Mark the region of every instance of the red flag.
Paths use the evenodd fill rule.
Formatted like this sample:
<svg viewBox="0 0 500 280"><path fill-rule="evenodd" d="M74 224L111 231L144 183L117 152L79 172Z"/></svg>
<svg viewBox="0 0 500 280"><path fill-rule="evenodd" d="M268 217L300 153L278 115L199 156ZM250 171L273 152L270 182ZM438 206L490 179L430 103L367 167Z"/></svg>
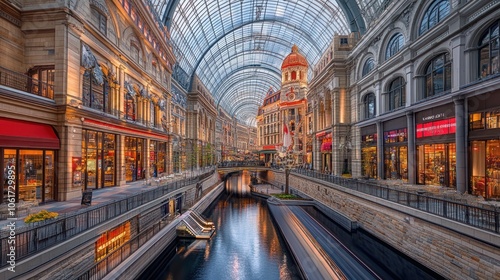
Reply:
<svg viewBox="0 0 500 280"><path fill-rule="evenodd" d="M288 149L292 142L291 135L286 124L287 123L284 123L283 130L283 145L285 149Z"/></svg>

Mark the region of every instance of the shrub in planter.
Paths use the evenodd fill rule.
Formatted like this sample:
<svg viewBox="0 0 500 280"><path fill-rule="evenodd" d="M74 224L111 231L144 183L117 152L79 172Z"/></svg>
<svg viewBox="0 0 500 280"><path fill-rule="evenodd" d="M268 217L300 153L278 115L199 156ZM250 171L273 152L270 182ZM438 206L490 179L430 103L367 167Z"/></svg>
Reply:
<svg viewBox="0 0 500 280"><path fill-rule="evenodd" d="M40 212L28 215L24 220L25 223L32 223L42 221L49 219L56 218L58 215L58 213L54 212L49 212L46 210L41 210Z"/></svg>

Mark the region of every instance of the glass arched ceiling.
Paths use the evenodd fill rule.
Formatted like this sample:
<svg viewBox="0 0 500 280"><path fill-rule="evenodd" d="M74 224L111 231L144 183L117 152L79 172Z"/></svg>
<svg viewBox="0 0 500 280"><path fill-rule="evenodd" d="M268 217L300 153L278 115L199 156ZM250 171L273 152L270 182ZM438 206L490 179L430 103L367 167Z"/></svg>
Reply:
<svg viewBox="0 0 500 280"><path fill-rule="evenodd" d="M192 77L195 73L212 93L217 104L246 124L254 124L257 110L270 86L279 89L281 80L280 69L282 61L290 51L293 44L298 45L301 53L306 56L311 68L315 65L330 43L334 34L347 34L351 32L365 33L365 28L392 0L221 0L148 0L150 4L169 28L174 50L179 66Z"/></svg>

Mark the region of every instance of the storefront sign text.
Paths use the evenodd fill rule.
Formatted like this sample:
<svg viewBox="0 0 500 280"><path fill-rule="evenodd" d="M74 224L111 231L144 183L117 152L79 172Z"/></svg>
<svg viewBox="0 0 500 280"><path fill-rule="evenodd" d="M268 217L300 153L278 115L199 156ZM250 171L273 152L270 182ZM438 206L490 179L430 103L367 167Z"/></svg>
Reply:
<svg viewBox="0 0 500 280"><path fill-rule="evenodd" d="M417 124L416 129L416 138L428 137L435 136L450 134L455 133L456 129L456 125L455 118L451 118L443 120Z"/></svg>

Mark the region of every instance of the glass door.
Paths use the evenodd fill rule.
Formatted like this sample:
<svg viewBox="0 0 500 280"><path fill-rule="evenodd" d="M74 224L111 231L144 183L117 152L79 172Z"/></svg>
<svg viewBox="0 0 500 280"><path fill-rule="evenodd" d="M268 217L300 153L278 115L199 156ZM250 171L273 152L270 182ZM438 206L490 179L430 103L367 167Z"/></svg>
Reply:
<svg viewBox="0 0 500 280"><path fill-rule="evenodd" d="M18 172L19 178L18 184L19 190L19 200L28 201L35 201L42 202L43 176L43 150L19 150L19 156L20 172Z"/></svg>

